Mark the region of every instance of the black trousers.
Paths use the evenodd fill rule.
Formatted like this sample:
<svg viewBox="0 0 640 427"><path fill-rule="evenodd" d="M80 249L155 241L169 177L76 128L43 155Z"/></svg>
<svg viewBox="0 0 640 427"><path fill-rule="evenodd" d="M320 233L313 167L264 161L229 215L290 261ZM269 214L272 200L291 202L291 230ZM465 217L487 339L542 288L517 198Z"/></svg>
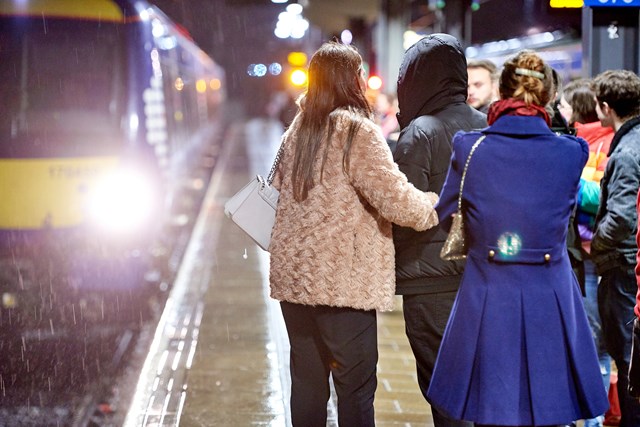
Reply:
<svg viewBox="0 0 640 427"><path fill-rule="evenodd" d="M406 333L416 361L418 382L423 396L427 399L427 393L443 335L457 292L453 291L431 294L403 295L403 310ZM469 427L474 424L466 421L453 420L432 406L432 414L435 427Z"/></svg>
<svg viewBox="0 0 640 427"><path fill-rule="evenodd" d="M281 302L281 307L290 342L291 400L291 414L293 427L326 427L327 413L327 403L330 396L329 374L332 374L338 401L338 422L340 426L351 427L375 426L373 401L377 385L376 366L378 361L376 312L345 308L322 306L310 306Z"/></svg>

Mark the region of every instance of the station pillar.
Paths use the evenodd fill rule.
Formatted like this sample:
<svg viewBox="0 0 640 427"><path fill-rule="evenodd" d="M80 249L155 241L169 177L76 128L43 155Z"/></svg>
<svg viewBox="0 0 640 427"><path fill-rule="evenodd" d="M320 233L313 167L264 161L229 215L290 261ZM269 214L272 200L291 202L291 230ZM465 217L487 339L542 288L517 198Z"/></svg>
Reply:
<svg viewBox="0 0 640 427"><path fill-rule="evenodd" d="M391 94L395 94L399 69L404 55L404 49L403 45L404 37L404 33L409 25L408 0L383 0L381 10L376 29L375 38L377 68L379 75L383 81L383 92Z"/></svg>
<svg viewBox="0 0 640 427"><path fill-rule="evenodd" d="M582 30L583 74L588 77L592 77L606 70L613 69L624 69L640 74L640 7L634 6L585 6L582 11ZM618 0L619 3L629 3L636 0ZM606 4L607 0L598 0L598 2Z"/></svg>

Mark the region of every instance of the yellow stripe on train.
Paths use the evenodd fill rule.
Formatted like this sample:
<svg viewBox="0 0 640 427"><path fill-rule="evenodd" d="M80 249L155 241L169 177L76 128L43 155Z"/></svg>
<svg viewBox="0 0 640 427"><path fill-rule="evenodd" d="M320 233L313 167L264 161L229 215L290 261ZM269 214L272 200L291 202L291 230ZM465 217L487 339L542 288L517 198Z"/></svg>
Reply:
<svg viewBox="0 0 640 427"><path fill-rule="evenodd" d="M83 223L86 215L85 205L90 190L98 179L117 167L119 160L115 157L89 157L83 158L26 159L0 159L0 229L17 229L21 230L38 229L48 226L58 228L75 226Z"/></svg>
<svg viewBox="0 0 640 427"><path fill-rule="evenodd" d="M0 15L21 16L28 16L69 18L108 21L124 21L124 15L122 10L117 4L110 0L29 0L27 1L12 1L0 3Z"/></svg>

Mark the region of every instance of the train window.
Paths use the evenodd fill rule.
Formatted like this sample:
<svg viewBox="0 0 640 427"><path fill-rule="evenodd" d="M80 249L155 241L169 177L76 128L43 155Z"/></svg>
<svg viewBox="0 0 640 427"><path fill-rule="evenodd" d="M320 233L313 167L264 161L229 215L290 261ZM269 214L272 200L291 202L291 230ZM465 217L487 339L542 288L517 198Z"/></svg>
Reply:
<svg viewBox="0 0 640 427"><path fill-rule="evenodd" d="M123 70L122 49L117 25L104 23L48 20L44 22L40 18L39 22L23 20L21 25L0 25L0 69L0 97L4 100L0 114L0 140L18 142L28 135L30 140L39 135L48 137L95 134L119 126L119 111L122 107L124 89L120 83ZM75 31L69 31L69 25L75 25Z"/></svg>

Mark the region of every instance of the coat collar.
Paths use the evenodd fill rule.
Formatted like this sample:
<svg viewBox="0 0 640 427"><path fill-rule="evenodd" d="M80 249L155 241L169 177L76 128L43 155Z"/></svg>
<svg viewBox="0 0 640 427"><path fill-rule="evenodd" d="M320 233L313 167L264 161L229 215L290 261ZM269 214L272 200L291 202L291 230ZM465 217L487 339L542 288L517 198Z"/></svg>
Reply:
<svg viewBox="0 0 640 427"><path fill-rule="evenodd" d="M619 144L622 138L640 123L640 116L631 119L624 123L618 130L614 135L613 139L611 143L609 152L607 156L611 156L611 155Z"/></svg>
<svg viewBox="0 0 640 427"><path fill-rule="evenodd" d="M502 116L495 121L492 125L484 129L482 133L493 134L526 135L554 135L554 134L543 119L539 117L521 116Z"/></svg>

